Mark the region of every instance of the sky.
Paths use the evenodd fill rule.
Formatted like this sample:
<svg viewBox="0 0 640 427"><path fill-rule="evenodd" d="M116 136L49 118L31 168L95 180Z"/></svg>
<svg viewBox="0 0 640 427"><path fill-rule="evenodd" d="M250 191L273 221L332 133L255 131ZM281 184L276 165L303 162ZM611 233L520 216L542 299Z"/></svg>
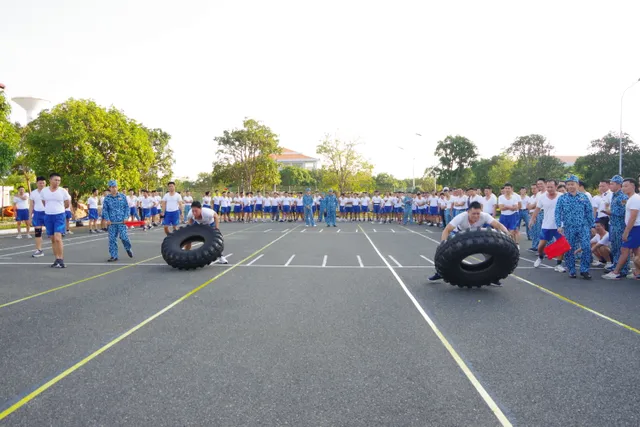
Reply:
<svg viewBox="0 0 640 427"><path fill-rule="evenodd" d="M171 134L175 159L174 176L195 178L198 172L210 172L216 149L213 138L227 129L240 127L245 116L260 120L279 135L280 145L312 156L325 134L361 141L360 151L375 167L375 173L386 172L401 178L412 177L413 159L417 176L437 161L433 154L437 142L450 134L467 136L485 157L500 153L519 135L538 133L548 137L558 155L586 155L588 142L620 128L620 98L625 89L640 78L640 3L636 1L419 1L265 1L65 0L3 0L0 11L0 80L9 96L35 96L58 103L70 98L89 98L104 106L114 106L148 127L160 127ZM640 82L628 91L624 99L623 130L640 143ZM11 119L25 122L25 112L15 105Z"/></svg>

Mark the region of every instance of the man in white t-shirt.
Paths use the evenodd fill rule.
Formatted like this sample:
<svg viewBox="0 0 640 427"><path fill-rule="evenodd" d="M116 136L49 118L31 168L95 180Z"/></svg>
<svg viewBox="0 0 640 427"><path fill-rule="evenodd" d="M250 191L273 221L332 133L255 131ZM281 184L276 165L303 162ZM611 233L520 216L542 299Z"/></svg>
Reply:
<svg viewBox="0 0 640 427"><path fill-rule="evenodd" d="M180 194L176 193L175 188L175 182L171 181L168 185L169 192L164 195L162 199L162 209L164 212L164 217L163 221L164 229L166 235L170 234L169 226L173 226L173 231L177 230L177 227L180 222L182 211L182 198Z"/></svg>
<svg viewBox="0 0 640 427"><path fill-rule="evenodd" d="M533 227L537 220L538 215L543 211L543 217L540 235L539 237L538 256L534 264L535 269L540 266L545 256L544 250L547 244L561 237L555 219L555 212L556 206L559 196L557 192L557 181L548 179L545 193L538 200L536 208L529 221L529 227ZM562 265L562 256L557 258L556 263L555 271L562 272L567 271Z"/></svg>
<svg viewBox="0 0 640 427"><path fill-rule="evenodd" d="M608 181L603 180L599 184L599 194L593 198L594 213L597 219L601 219L607 231L609 227L609 216L606 212L609 208L611 201L611 194L610 185Z"/></svg>
<svg viewBox="0 0 640 427"><path fill-rule="evenodd" d="M44 256L42 248L42 228L44 225L45 212L41 194L46 185L46 177L38 176L36 180L37 185L37 189L30 194L30 215L34 229L35 245L36 249L32 255L35 258Z"/></svg>
<svg viewBox="0 0 640 427"><path fill-rule="evenodd" d="M155 202L152 196L150 196L148 190L143 190L143 195L140 201L141 206L142 210L142 218L145 222L145 225L142 226L144 232L151 229L151 224L152 216L151 212Z"/></svg>
<svg viewBox="0 0 640 427"><path fill-rule="evenodd" d="M30 222L29 209L30 205L29 194L25 192L24 186L18 186L18 192L13 198L13 202L14 214L17 226L18 233L16 239L22 239L21 230L21 224L24 223L26 230L26 237L31 239L31 235L29 234L30 228Z"/></svg>
<svg viewBox="0 0 640 427"><path fill-rule="evenodd" d="M463 230L473 229L477 229L489 226L501 231L506 234L510 234L505 226L488 214L484 212L482 205L478 202L472 202L467 211L461 213L453 218L446 226L441 235L441 243L446 241L452 233L459 232ZM442 277L436 272L433 276L429 277L429 281L437 281ZM498 282L496 285L501 286Z"/></svg>
<svg viewBox="0 0 640 427"><path fill-rule="evenodd" d="M542 223L544 215L543 211L538 214L535 224L531 228L532 246L528 250L536 253L538 252L539 242L540 233L542 228ZM546 180L543 178L538 178L535 185L537 189L534 200L530 200L530 204L526 207L529 209L529 213L532 214L535 210L539 201L544 195L546 192ZM559 186L557 192L561 193L560 192Z"/></svg>
<svg viewBox="0 0 640 427"><path fill-rule="evenodd" d="M513 239L519 247L519 231L520 217L519 212L521 208L521 200L519 195L513 193L513 185L507 182L504 186L505 193L498 198L498 202L500 213L499 222L505 226L508 230Z"/></svg>
<svg viewBox="0 0 640 427"><path fill-rule="evenodd" d="M129 220L131 221L135 221L139 219L138 216L137 208L138 204L138 198L135 194L135 190L133 189L129 189L129 194L130 195L126 196L127 202L129 209Z"/></svg>
<svg viewBox="0 0 640 427"><path fill-rule="evenodd" d="M520 213L520 219L521 223L524 223L526 234L528 240L532 240L531 237L531 229L529 223L530 216L528 208L528 205L532 199L532 198L528 196L526 187L522 186L520 189L519 193L521 200L521 205L519 213ZM520 228L520 223L518 227Z"/></svg>
<svg viewBox="0 0 640 427"><path fill-rule="evenodd" d="M484 197L482 198L483 212L495 217L496 212L497 198L492 192L492 190L489 186L484 189Z"/></svg>
<svg viewBox="0 0 640 427"><path fill-rule="evenodd" d="M184 208L184 216L185 222L186 224L186 219L191 208L193 200L193 198L191 194L191 191L186 191L184 198L183 196ZM217 199L221 199L221 197L216 196ZM216 209L219 209L219 201L218 204L218 208Z"/></svg>
<svg viewBox="0 0 640 427"><path fill-rule="evenodd" d="M620 280L626 276L621 274L622 269L628 261L630 255L633 254L632 260L635 268L634 276L639 279L640 267L640 195L636 193L637 187L637 183L634 179L628 178L623 180L622 187L622 191L628 198L625 205L625 222L626 226L622 235L622 246L620 256L614 270L609 273L602 276L604 279L613 280Z"/></svg>
<svg viewBox="0 0 640 427"><path fill-rule="evenodd" d="M613 269L611 254L609 236L605 226L605 222L601 219L596 219L595 226L595 233L591 241L591 246L592 254L596 257L592 265L594 267L604 267L606 269Z"/></svg>
<svg viewBox="0 0 640 427"><path fill-rule="evenodd" d="M186 217L186 222L189 224L197 224L208 225L217 229L219 229L219 216L213 209L207 208L203 208L199 201L194 201L190 211ZM213 263L228 264L228 262L224 256L220 255L220 257ZM183 250L191 250L191 243L189 243L184 246Z"/></svg>
<svg viewBox="0 0 640 427"><path fill-rule="evenodd" d="M97 221L99 216L98 207L99 200L98 191L96 188L92 189L92 194L87 200L88 213L89 223L89 233L92 234L97 233Z"/></svg>
<svg viewBox="0 0 640 427"><path fill-rule="evenodd" d="M62 237L66 232L66 216L65 211L70 205L70 194L61 187L60 188L61 179L60 175L56 173L51 173L49 183L49 187L43 189L41 193L42 202L44 206L45 216L44 220L47 236L51 238L52 248L55 258L55 262L50 266L53 268L65 268L63 257L63 246Z"/></svg>

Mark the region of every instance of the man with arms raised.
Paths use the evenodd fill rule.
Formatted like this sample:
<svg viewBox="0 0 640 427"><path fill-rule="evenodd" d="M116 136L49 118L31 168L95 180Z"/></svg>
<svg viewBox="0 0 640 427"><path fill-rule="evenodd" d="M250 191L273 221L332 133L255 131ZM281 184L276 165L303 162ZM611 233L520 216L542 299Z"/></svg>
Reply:
<svg viewBox="0 0 640 427"><path fill-rule="evenodd" d="M509 235L507 228L488 214L483 211L483 206L478 202L472 202L467 211L459 214L452 219L442 232L441 239L441 243L447 240L452 232L454 233L469 229L477 229L485 227L488 225ZM436 272L433 276L429 277L429 281L437 281L442 277Z"/></svg>

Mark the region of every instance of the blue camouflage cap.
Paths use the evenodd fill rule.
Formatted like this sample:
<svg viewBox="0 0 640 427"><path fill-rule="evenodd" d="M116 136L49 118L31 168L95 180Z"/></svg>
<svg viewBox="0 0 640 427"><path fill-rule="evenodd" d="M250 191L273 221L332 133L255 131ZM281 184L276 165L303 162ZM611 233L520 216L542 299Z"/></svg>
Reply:
<svg viewBox="0 0 640 427"><path fill-rule="evenodd" d="M108 187L117 187L117 181L115 180L109 180L108 183Z"/></svg>
<svg viewBox="0 0 640 427"><path fill-rule="evenodd" d="M623 182L623 178L619 175L614 175L610 180L610 182L614 183L619 184L621 185Z"/></svg>
<svg viewBox="0 0 640 427"><path fill-rule="evenodd" d="M334 191L335 190L331 189L330 188L329 193L333 193Z"/></svg>
<svg viewBox="0 0 640 427"><path fill-rule="evenodd" d="M579 182L579 178L575 175L569 175L565 182Z"/></svg>
<svg viewBox="0 0 640 427"><path fill-rule="evenodd" d="M306 188L306 192L310 192L312 190L310 188Z"/></svg>

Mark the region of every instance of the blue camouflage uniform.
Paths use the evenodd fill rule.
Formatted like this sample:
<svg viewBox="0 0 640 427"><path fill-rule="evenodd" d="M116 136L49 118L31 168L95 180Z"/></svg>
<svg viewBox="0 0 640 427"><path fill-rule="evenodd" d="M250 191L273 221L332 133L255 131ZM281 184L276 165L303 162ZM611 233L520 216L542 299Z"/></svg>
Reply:
<svg viewBox="0 0 640 427"><path fill-rule="evenodd" d="M103 216L105 220L113 223L122 222L128 219L129 215L129 208L126 196L122 193L117 193L115 196L110 194L105 197L103 204ZM126 224L112 224L108 227L109 241L109 253L112 258L118 259L118 247L117 242L118 234L126 251L131 251L131 244L128 236ZM115 181L110 181L108 186L116 186Z"/></svg>
<svg viewBox="0 0 640 427"><path fill-rule="evenodd" d="M327 226L336 226L336 209L338 205L338 201L332 189L326 197L326 218Z"/></svg>
<svg viewBox="0 0 640 427"><path fill-rule="evenodd" d="M320 199L319 207L318 212L318 222L322 222L326 215L326 195L322 192Z"/></svg>
<svg viewBox="0 0 640 427"><path fill-rule="evenodd" d="M303 203L305 219L305 224L308 226L315 226L313 215L313 211L314 201L312 194L308 194L309 189L307 189L307 193L303 197Z"/></svg>
<svg viewBox="0 0 640 427"><path fill-rule="evenodd" d="M591 251L590 244L591 236L590 231L594 224L593 209L591 203L585 194L578 192L574 196L569 193L562 194L558 199L555 211L555 218L557 226L564 229L564 235L572 248L565 255L565 262L570 275L575 276L576 272L575 251L582 248L582 255L580 261L580 273L589 273L590 259L588 255ZM577 183L577 177L571 176L567 181L575 180Z"/></svg>
<svg viewBox="0 0 640 427"><path fill-rule="evenodd" d="M540 236L542 227L542 223L544 219L544 211L540 210L533 225L530 230L531 237L532 241L532 246L530 247L537 252L540 241Z"/></svg>
<svg viewBox="0 0 640 427"><path fill-rule="evenodd" d="M403 224L406 225L410 222L412 221L412 206L413 198L409 196L405 196L403 199L404 208L403 219Z"/></svg>
<svg viewBox="0 0 640 427"><path fill-rule="evenodd" d="M626 203L629 198L620 190L612 194L610 206L609 234L610 238L612 263L614 267L617 266L621 253L622 243L622 236L626 227L625 216ZM629 273L629 261L627 260L620 271L620 275L625 276ZM611 182L622 184L623 179L618 174L611 179Z"/></svg>

